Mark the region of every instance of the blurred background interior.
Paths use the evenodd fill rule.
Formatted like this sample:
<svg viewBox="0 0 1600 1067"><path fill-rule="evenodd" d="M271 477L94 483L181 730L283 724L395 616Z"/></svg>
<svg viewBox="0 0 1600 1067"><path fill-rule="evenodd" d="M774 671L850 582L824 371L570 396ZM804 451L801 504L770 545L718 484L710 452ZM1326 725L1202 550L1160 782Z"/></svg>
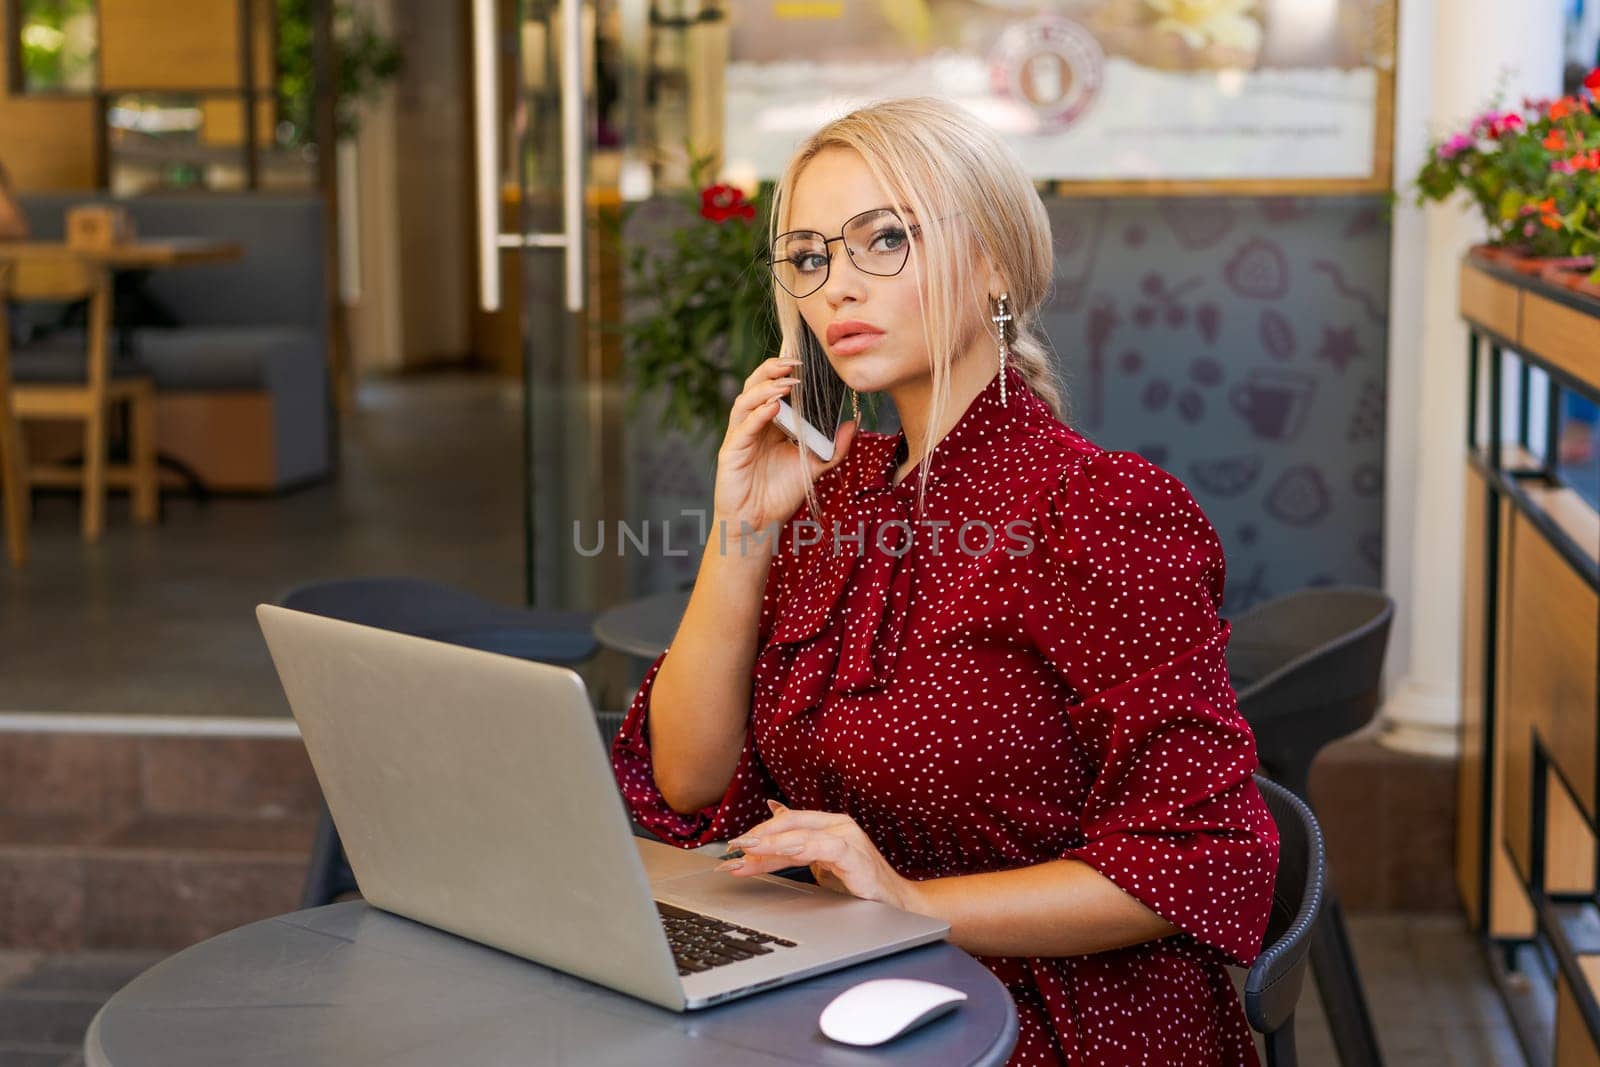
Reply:
<svg viewBox="0 0 1600 1067"><path fill-rule="evenodd" d="M699 215L700 186L722 181L762 206L774 158L828 116L827 92L942 91L941 74L1005 69L1051 131L1124 106L1138 119L1075 150L1030 155L1057 243L1057 286L1043 315L1080 430L1105 447L1136 450L1184 479L1216 525L1228 555L1226 617L1242 618L1302 589L1356 585L1386 592L1395 610L1361 720L1303 754L1349 931L1353 998L1333 1008L1308 991L1299 1022L1304 1063L1600 1063L1594 913L1600 459L1594 449L1600 298L1565 295L1502 266L1462 267L1483 226L1454 207L1416 207L1410 183L1438 135L1492 101L1557 97L1595 64L1600 14L1590 0L1262 0L1253 4L548 0L5 0L0 6L0 164L21 219L0 218L11 383L0 394L21 442L0 476L21 504L0 578L0 1063L73 1062L88 1018L113 989L173 949L299 904L322 802L251 610L297 593L353 618L407 596L443 617L496 621L485 647L573 664L602 710L625 707L696 571L728 381L774 338L739 326L728 295L762 283L760 215L747 236ZM1312 71L1284 126L1338 125L1340 157L1202 143L1260 72ZM1212 111L1164 115L1110 90L1134 67L1154 78L1204 75ZM1085 53L1031 18L1070 20L1102 51ZM1570 316L1533 337L1539 299ZM887 402L871 407L871 428L896 427ZM1235 6L1258 35L1225 33Z"/></svg>

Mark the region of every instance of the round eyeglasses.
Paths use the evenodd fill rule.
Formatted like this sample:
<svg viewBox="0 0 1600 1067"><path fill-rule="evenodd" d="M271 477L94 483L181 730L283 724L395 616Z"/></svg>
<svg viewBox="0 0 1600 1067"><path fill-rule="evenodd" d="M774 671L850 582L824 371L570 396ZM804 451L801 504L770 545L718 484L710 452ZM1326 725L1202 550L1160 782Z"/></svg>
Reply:
<svg viewBox="0 0 1600 1067"><path fill-rule="evenodd" d="M776 280L794 297L803 298L817 291L828 280L832 257L829 245L842 240L853 265L867 274L883 277L896 276L904 267L908 258L911 238L920 234L920 224L907 224L890 208L876 208L861 213L844 222L839 236L829 238L814 230L797 230L782 234L773 242L768 260Z"/></svg>

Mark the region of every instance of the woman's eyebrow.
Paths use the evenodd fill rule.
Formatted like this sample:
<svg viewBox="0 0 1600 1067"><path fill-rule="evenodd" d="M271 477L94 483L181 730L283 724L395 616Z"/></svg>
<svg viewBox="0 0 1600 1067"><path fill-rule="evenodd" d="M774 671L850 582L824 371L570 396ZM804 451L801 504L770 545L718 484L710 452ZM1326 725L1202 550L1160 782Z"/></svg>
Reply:
<svg viewBox="0 0 1600 1067"><path fill-rule="evenodd" d="M915 221L915 213L908 208L896 208L891 205L883 205L854 213L845 220L873 212L893 212L910 221ZM796 226L791 223L790 232L802 231L807 232L823 232L819 227L812 227Z"/></svg>

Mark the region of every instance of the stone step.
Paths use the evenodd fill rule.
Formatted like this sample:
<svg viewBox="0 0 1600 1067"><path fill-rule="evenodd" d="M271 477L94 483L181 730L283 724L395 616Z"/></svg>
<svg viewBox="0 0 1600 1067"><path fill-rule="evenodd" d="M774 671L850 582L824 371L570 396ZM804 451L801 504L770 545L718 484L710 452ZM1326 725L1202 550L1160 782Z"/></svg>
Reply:
<svg viewBox="0 0 1600 1067"><path fill-rule="evenodd" d="M274 818L141 815L126 819L8 815L0 821L0 943L9 948L59 952L86 949L176 949L255 920L292 910L297 904L315 828L314 816Z"/></svg>
<svg viewBox="0 0 1600 1067"><path fill-rule="evenodd" d="M284 736L183 736L168 732L0 729L0 948L70 951L82 949L174 949L296 906L322 797L303 745L285 723L265 724ZM1311 792L1328 841L1330 864L1348 912L1449 910L1455 906L1451 859L1454 797L1454 763L1391 752L1364 736L1331 745L1313 768Z"/></svg>
<svg viewBox="0 0 1600 1067"><path fill-rule="evenodd" d="M319 812L322 796L299 736L177 736L158 734L65 732L0 730L0 812L120 817L137 814L282 817Z"/></svg>
<svg viewBox="0 0 1600 1067"><path fill-rule="evenodd" d="M104 949L173 950L253 921L292 910L297 904L322 797L298 737L202 737L113 733L0 731L0 947L54 952Z"/></svg>

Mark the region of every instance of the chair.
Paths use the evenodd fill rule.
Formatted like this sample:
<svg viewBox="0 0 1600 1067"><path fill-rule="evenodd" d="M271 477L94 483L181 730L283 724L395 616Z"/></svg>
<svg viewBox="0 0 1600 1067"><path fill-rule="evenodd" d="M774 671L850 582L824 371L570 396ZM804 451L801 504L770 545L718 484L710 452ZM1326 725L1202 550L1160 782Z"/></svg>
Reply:
<svg viewBox="0 0 1600 1067"><path fill-rule="evenodd" d="M282 607L528 660L564 665L587 661L600 648L591 631L593 618L589 613L552 611L505 606L437 583L402 576L314 582L295 587L278 598ZM322 906L359 889L326 803L322 807L301 900L301 908ZM602 736L613 735L620 726L620 713L599 715Z"/></svg>
<svg viewBox="0 0 1600 1067"><path fill-rule="evenodd" d="M143 524L156 522L159 510L159 476L156 451L155 392L151 379L138 364L112 359L109 342L111 327L111 283L109 269L62 246L49 246L12 258L7 275L6 298L19 303L53 301L89 300L88 329L81 343L55 341L9 353L13 411L16 419L69 419L84 423L82 469L62 464L33 464L26 469L29 486L80 487L83 495L82 530L85 541L96 542L104 529L105 497L109 485L130 490L134 521ZM126 404L129 416L131 463L108 463L108 424L113 407Z"/></svg>
<svg viewBox="0 0 1600 1067"><path fill-rule="evenodd" d="M1279 830L1280 854L1264 948L1246 975L1243 1001L1250 1026L1265 1036L1268 1067L1294 1067L1298 1063L1293 1019L1303 986L1313 931L1323 903L1325 888L1325 849L1319 826L1308 806L1285 787L1258 775L1255 779Z"/></svg>
<svg viewBox="0 0 1600 1067"><path fill-rule="evenodd" d="M1382 591L1355 587L1323 587L1298 591L1265 603L1232 620L1233 629L1227 654L1241 713L1254 730L1262 771L1306 802L1311 762L1324 746L1369 724L1378 708L1382 667L1395 605ZM1311 962L1339 1058L1345 1065L1377 1065L1382 1061L1341 910L1331 885L1325 890L1321 917L1312 933Z"/></svg>
<svg viewBox="0 0 1600 1067"><path fill-rule="evenodd" d="M64 241L66 212L87 200L115 205L127 212L142 240L159 242L172 234L234 243L245 251L242 257L196 269L158 269L144 274L135 287L144 314L115 316L120 327L141 319L130 335L134 349L156 384L161 453L169 468L189 478L193 492L281 493L327 478L334 471L336 455L328 356L330 337L322 244L329 211L319 192L260 194L217 190L202 196L150 192L124 198L88 197L82 192L34 192L17 198L38 241Z"/></svg>
<svg viewBox="0 0 1600 1067"><path fill-rule="evenodd" d="M4 521L9 558L13 567L20 567L28 558L28 527L30 502L27 481L27 461L20 429L13 412L10 369L10 322L5 302L0 299L0 492L3 496ZM10 268L8 264L0 263L0 295L6 291Z"/></svg>

